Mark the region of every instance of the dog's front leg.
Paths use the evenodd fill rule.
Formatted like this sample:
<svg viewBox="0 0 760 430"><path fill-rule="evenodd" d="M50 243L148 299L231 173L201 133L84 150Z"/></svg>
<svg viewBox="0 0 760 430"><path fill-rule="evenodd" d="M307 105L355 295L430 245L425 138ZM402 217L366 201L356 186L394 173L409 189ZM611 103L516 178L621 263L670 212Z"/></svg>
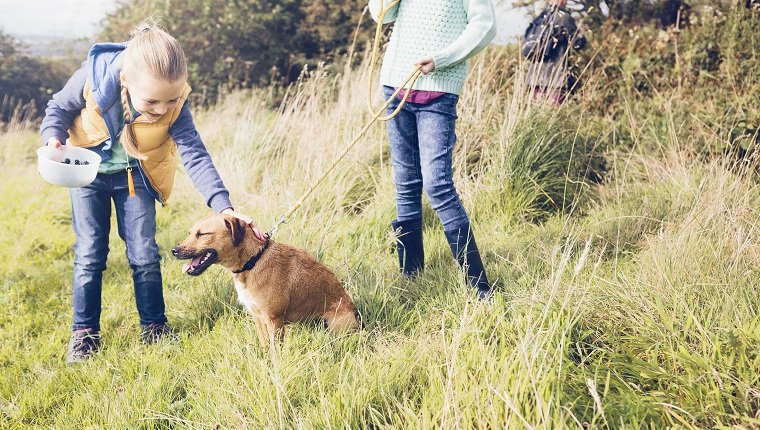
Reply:
<svg viewBox="0 0 760 430"><path fill-rule="evenodd" d="M270 316L269 318L265 318L263 322L264 322L266 329L267 338L269 342L270 347L274 348L276 343L281 341L282 339L284 328L284 318L279 316L275 317Z"/></svg>
<svg viewBox="0 0 760 430"><path fill-rule="evenodd" d="M253 315L253 319L256 326L257 333L262 347L267 348L269 344L269 339L267 326L265 322L265 318L259 315Z"/></svg>

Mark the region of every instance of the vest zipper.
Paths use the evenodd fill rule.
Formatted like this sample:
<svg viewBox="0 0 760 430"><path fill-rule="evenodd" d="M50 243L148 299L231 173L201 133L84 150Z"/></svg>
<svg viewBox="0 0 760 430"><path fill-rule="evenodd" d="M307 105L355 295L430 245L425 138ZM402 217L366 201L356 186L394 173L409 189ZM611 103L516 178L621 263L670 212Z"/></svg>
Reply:
<svg viewBox="0 0 760 430"><path fill-rule="evenodd" d="M158 197L159 202L160 202L163 208L166 204L163 196L161 192L158 188L154 183L143 164L143 160L138 160L138 164L140 165L140 169L141 175L145 179L147 179L147 181Z"/></svg>

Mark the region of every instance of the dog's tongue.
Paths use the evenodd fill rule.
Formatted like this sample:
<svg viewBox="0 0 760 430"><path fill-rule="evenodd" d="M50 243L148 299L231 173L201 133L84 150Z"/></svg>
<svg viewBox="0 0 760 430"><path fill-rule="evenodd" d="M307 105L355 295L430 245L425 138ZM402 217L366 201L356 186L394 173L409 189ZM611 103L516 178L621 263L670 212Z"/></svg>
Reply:
<svg viewBox="0 0 760 430"><path fill-rule="evenodd" d="M184 264L182 269L183 273L187 273L192 269L198 266L203 257L203 255L201 255L196 257L189 263Z"/></svg>

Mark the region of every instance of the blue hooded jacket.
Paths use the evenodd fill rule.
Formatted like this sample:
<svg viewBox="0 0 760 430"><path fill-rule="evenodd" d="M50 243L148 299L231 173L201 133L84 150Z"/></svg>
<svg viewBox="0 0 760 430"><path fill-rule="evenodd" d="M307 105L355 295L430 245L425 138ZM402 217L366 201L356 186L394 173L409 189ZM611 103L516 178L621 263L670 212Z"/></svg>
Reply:
<svg viewBox="0 0 760 430"><path fill-rule="evenodd" d="M102 43L93 46L81 68L75 72L60 92L56 93L48 103L40 129L44 142L53 137L58 137L64 144L69 135L68 130L85 105L84 88L87 81L99 108L111 138L91 149L98 153L105 160L110 159L112 139L121 133L121 119L122 113L120 76L122 56L127 43ZM232 207L229 195L193 122L188 99L183 106L180 115L169 130L169 134L176 144L185 168L196 188L204 197L208 206L218 212ZM142 171L138 168L147 189L153 191L154 198L163 204Z"/></svg>

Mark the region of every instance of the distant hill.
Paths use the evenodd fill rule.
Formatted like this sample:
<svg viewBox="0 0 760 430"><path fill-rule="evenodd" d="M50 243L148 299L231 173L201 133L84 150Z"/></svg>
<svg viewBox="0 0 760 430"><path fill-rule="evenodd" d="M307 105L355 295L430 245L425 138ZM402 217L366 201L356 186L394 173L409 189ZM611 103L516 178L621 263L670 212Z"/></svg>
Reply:
<svg viewBox="0 0 760 430"><path fill-rule="evenodd" d="M83 60L93 42L91 39L83 38L78 39L49 36L23 35L11 34L14 38L21 42L21 46L20 51L28 56L56 59L70 59L76 61Z"/></svg>

